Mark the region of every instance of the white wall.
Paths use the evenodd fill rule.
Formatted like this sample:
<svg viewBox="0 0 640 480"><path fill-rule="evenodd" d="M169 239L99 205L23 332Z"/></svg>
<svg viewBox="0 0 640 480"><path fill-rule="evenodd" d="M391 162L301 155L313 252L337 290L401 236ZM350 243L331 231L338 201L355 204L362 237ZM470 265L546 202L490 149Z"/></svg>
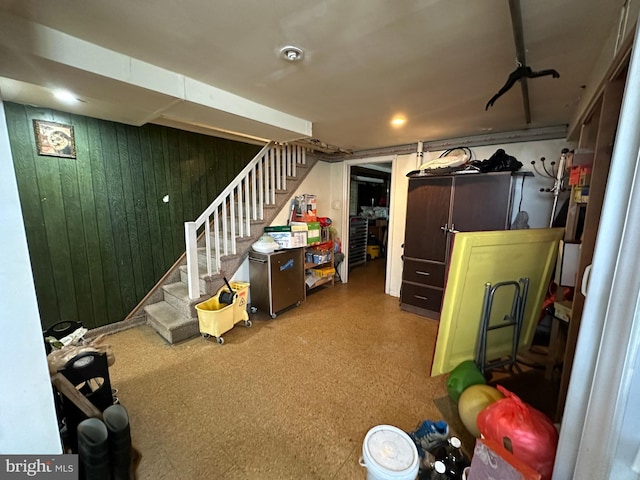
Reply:
<svg viewBox="0 0 640 480"><path fill-rule="evenodd" d="M331 163L320 161L316 164L294 192L293 195L298 196L304 194L311 194L316 195L317 216L321 217L328 217L333 219L331 212L331 187L330 183L331 173ZM289 218L289 211L282 210L275 218L271 225L287 225Z"/></svg>
<svg viewBox="0 0 640 480"><path fill-rule="evenodd" d="M0 318L0 329L2 340L0 351L0 383L2 390L0 397L0 454L56 454L63 453L58 428L37 303L12 157L10 149L3 103L0 97L0 206L0 228L5 234L0 237L0 292L2 311Z"/></svg>

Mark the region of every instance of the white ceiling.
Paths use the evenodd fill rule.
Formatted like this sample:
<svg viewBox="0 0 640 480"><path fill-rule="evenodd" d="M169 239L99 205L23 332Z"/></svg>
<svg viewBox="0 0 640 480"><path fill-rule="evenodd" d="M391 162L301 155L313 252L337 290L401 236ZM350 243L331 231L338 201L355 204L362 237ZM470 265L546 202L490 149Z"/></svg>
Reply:
<svg viewBox="0 0 640 480"><path fill-rule="evenodd" d="M497 92L517 65L514 33L508 0L71 0L0 0L0 92L5 100L42 106L137 125L152 122L207 132L211 128L282 141L308 137L348 150L361 150L475 135L569 124L604 46L615 34L624 0L520 0L527 63L533 70L556 69L561 78L544 77L528 80L532 123L526 124L521 87L517 84L485 112L485 104ZM51 88L66 87L83 101L72 106L63 106L51 97ZM278 56L279 50L286 45L296 45L306 52L302 63L289 63ZM394 130L389 123L394 114L405 115L407 124Z"/></svg>

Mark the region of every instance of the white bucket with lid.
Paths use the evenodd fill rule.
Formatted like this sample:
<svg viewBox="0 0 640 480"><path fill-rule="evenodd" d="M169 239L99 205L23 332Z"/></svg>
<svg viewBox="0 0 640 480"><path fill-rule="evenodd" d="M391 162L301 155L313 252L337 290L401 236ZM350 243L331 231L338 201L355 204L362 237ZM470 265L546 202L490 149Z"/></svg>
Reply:
<svg viewBox="0 0 640 480"><path fill-rule="evenodd" d="M363 453L359 464L367 469L367 480L415 480L418 474L420 461L416 446L408 434L396 427L389 425L380 425L373 428L366 434L363 444Z"/></svg>

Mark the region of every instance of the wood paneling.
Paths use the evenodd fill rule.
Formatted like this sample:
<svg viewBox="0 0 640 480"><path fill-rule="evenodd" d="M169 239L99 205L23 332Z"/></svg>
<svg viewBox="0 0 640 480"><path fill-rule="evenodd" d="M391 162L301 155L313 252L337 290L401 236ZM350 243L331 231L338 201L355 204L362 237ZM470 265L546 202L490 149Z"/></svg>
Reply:
<svg viewBox="0 0 640 480"><path fill-rule="evenodd" d="M123 320L184 251L184 221L194 220L259 150L258 146L151 125L136 127L54 111L5 102L8 128L43 329L60 320L79 320L89 329ZM32 122L34 118L74 125L77 159L39 156L36 151ZM167 194L169 202L162 201Z"/></svg>

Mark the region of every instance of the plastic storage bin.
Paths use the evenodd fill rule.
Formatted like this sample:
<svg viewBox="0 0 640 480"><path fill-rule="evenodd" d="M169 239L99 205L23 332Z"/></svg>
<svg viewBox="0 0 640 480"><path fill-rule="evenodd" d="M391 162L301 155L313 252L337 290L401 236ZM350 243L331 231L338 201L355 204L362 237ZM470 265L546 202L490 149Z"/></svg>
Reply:
<svg viewBox="0 0 640 480"><path fill-rule="evenodd" d="M221 301L221 295L223 300L227 300L231 293L228 286L221 287L215 295L209 299L196 305L199 323L199 327L201 335L206 338L210 336L214 336L219 344L225 343L222 335L233 328L235 324L244 321L245 327L251 327L252 323L249 319L248 313L246 309L248 297L249 283L236 281L228 284L233 291L232 298L232 303L229 304Z"/></svg>

